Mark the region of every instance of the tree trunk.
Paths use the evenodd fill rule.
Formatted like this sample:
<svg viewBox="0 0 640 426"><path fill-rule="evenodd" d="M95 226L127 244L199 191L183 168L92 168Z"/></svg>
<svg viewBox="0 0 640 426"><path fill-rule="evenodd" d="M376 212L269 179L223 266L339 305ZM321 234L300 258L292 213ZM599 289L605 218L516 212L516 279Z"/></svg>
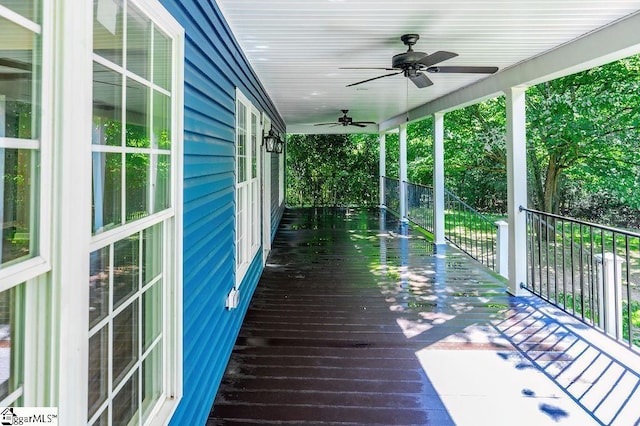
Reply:
<svg viewBox="0 0 640 426"><path fill-rule="evenodd" d="M554 153L549 158L549 163L547 168L545 181L544 184L544 196L543 211L551 213L557 213L558 183L561 173L561 169L558 165Z"/></svg>
<svg viewBox="0 0 640 426"><path fill-rule="evenodd" d="M533 148L528 149L528 162L531 168L530 172L532 177L531 181L532 181L533 188L531 188L534 198L533 202L534 208L543 210L544 190L544 186L542 180L542 173L540 164Z"/></svg>

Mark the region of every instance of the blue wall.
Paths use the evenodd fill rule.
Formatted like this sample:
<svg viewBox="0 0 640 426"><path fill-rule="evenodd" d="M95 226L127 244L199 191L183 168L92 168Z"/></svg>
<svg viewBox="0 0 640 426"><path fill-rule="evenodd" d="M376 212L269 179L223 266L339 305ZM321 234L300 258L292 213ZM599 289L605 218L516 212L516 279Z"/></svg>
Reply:
<svg viewBox="0 0 640 426"><path fill-rule="evenodd" d="M184 212L183 363L183 397L171 422L172 425L199 425L205 423L250 299L262 271L261 254L254 260L241 287L241 299L239 308L232 311L225 310L225 298L235 281L234 194L234 171L235 87L239 87L257 108L267 113L278 130L284 131L284 124L243 54L213 0L160 0L185 29L185 56L184 179Z"/></svg>

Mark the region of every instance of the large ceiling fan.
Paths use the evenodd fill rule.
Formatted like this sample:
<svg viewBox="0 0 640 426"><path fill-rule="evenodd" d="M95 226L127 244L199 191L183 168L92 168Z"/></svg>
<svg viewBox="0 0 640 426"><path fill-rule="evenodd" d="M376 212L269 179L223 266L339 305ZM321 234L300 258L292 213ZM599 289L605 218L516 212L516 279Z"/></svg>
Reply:
<svg viewBox="0 0 640 426"><path fill-rule="evenodd" d="M402 42L408 47L408 51L392 56L392 68L340 68L343 69L374 69L392 71L396 72L375 77L347 85L346 87L354 86L386 77L402 74L409 79L419 88L430 87L433 83L425 73L467 73L490 74L495 73L499 67L483 66L434 66L459 55L457 53L442 51L437 51L429 55L425 53L414 51L413 47L419 39L419 34L406 34L401 37Z"/></svg>
<svg viewBox="0 0 640 426"><path fill-rule="evenodd" d="M339 117L337 122L321 123L315 124L315 126L323 126L327 125L334 126L340 125L345 126L350 126L365 127L369 124L376 124L375 122L367 121L353 121L352 117L347 116L348 110L344 109L342 110L343 116Z"/></svg>

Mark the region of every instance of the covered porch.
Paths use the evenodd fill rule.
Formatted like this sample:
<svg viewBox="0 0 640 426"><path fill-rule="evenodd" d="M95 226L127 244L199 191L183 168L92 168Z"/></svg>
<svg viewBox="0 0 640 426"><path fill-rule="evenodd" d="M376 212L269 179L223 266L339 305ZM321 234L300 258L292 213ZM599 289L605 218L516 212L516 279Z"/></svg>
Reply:
<svg viewBox="0 0 640 426"><path fill-rule="evenodd" d="M483 424L636 424L640 419L637 403L640 398L640 358L611 339L539 299L507 295L507 281L448 245L436 245L426 236L382 210L287 209L275 239L270 257L251 303L209 417L208 424L273 423L478 425Z"/></svg>

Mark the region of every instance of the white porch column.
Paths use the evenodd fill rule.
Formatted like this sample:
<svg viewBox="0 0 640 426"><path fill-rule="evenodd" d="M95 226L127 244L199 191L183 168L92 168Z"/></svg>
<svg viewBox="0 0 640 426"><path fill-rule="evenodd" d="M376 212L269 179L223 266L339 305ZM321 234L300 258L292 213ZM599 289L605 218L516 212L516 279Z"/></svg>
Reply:
<svg viewBox="0 0 640 426"><path fill-rule="evenodd" d="M445 244L445 235L444 194L444 113L435 113L433 116L433 135L434 139L433 152L434 165L433 180L434 237L436 245Z"/></svg>
<svg viewBox="0 0 640 426"><path fill-rule="evenodd" d="M520 285L525 284L527 275L526 239L526 213L519 210L520 206L527 206L526 155L526 128L525 97L526 87L514 87L505 91L506 97L507 147L508 221L508 233L509 255L508 264L509 292L515 295L525 295L529 294Z"/></svg>
<svg viewBox="0 0 640 426"><path fill-rule="evenodd" d="M406 189L407 173L407 129L406 124L400 125L399 142L399 149L400 153L399 164L399 175L400 185L399 183L400 213L401 221L408 222L407 215L407 193Z"/></svg>
<svg viewBox="0 0 640 426"><path fill-rule="evenodd" d="M384 208L386 203L385 196L385 190L384 179L386 175L386 133L380 133L379 136L379 191L380 208Z"/></svg>

